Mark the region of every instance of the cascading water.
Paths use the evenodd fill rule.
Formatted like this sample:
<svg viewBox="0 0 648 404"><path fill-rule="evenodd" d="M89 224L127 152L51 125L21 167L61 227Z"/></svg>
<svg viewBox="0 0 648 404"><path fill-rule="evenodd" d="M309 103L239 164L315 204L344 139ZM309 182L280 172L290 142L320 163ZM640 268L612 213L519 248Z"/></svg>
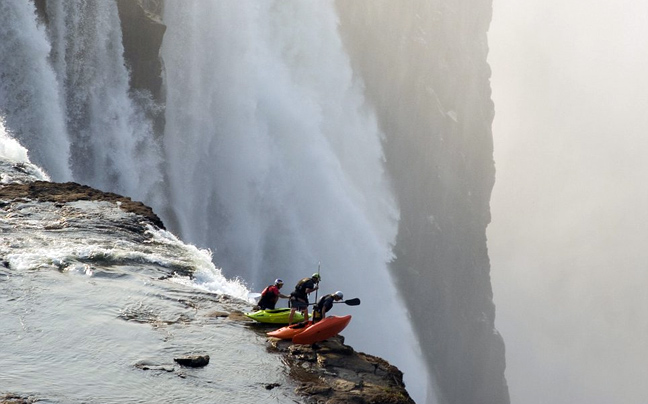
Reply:
<svg viewBox="0 0 648 404"><path fill-rule="evenodd" d="M71 140L71 166L76 180L106 189L127 194L154 204L162 179L159 167L161 156L153 133L151 120L147 118L141 104L135 103L129 91L129 73L124 63L121 27L116 2L88 2L76 0L47 2L47 13L50 19L50 36L54 45L51 59L59 80L67 107L67 119Z"/></svg>
<svg viewBox="0 0 648 404"><path fill-rule="evenodd" d="M7 126L11 127L15 136L31 151L31 157L36 164L46 168L50 175L57 180L64 181L72 177L68 166L69 146L62 104L59 94L56 77L48 61L50 46L43 27L37 25L33 4L22 0L3 0L0 4L0 64L0 115L6 119Z"/></svg>
<svg viewBox="0 0 648 404"><path fill-rule="evenodd" d="M33 4L18 0L9 0L0 4L1 33L3 38L13 39L2 44L3 61L0 72L3 78L0 96L0 107L12 132L29 149L34 162L46 168L54 180L62 181L71 179L107 190L123 193L155 205L162 184L160 168L161 156L152 128L152 122L146 115L145 108L152 108L152 102L134 102L129 86L129 73L124 63L120 22L115 2L89 2L78 0L65 0L47 3L49 44L44 28L37 23ZM146 97L138 94L138 101L145 101Z"/></svg>
<svg viewBox="0 0 648 404"><path fill-rule="evenodd" d="M354 76L337 30L337 18L333 2L304 3L297 1L228 3L207 1L166 3L164 19L167 26L162 53L166 70L167 109L164 142L170 194L177 227L183 238L199 245L214 248L215 260L229 276L242 276L258 289L280 276L290 285L318 270L317 263L322 261L322 294L341 289L350 297L362 296L363 305L353 309L337 306L337 311L354 313L354 320L345 333L352 346L383 356L404 370L409 389L418 402L424 402L426 370L414 347L418 347L403 305L397 295L387 267L397 229L398 212L384 174L381 138L373 112L364 102L362 84Z"/></svg>

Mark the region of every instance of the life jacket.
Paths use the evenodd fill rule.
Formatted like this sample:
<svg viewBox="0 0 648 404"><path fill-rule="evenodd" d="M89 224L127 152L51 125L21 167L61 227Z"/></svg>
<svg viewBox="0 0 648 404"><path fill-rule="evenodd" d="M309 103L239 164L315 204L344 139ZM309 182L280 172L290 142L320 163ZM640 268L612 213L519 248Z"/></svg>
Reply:
<svg viewBox="0 0 648 404"><path fill-rule="evenodd" d="M297 284L295 288L295 292L301 295L306 295L306 290L308 287L307 283L310 281L314 286L314 283L311 278L302 278Z"/></svg>
<svg viewBox="0 0 648 404"><path fill-rule="evenodd" d="M278 294L271 293L269 289L276 285L268 285L261 293L261 297L257 305L264 309L269 308L274 308L274 303L275 305L278 298Z"/></svg>
<svg viewBox="0 0 648 404"><path fill-rule="evenodd" d="M272 285L268 285L261 293L262 298L263 297L266 297L268 293L270 288L273 286L275 286L273 283Z"/></svg>

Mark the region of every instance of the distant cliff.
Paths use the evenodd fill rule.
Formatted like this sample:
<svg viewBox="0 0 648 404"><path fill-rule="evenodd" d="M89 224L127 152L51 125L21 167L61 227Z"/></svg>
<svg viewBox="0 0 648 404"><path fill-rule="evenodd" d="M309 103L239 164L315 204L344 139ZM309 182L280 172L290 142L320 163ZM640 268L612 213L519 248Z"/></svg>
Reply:
<svg viewBox="0 0 648 404"><path fill-rule="evenodd" d="M485 231L490 219L489 202L495 174L491 125L495 109L490 97L487 33L491 17L491 0L414 1L397 4L384 0L370 2L338 1L342 33L356 69L365 82L367 95L376 108L385 137L386 160L400 208L401 218L392 268L407 303L443 399L455 404L504 404L510 401L504 373L505 363L503 340L494 328L495 308L493 302Z"/></svg>

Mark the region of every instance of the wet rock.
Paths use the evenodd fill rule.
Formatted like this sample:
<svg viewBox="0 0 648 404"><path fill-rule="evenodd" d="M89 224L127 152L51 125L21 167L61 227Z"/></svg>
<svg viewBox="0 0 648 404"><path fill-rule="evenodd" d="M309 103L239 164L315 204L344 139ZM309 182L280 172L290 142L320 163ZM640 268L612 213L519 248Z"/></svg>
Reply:
<svg viewBox="0 0 648 404"><path fill-rule="evenodd" d="M30 396L22 396L17 394L7 393L6 394L0 393L0 404L31 404L40 401L35 398Z"/></svg>
<svg viewBox="0 0 648 404"><path fill-rule="evenodd" d="M42 201L46 202L63 203L79 201L103 201L117 203L122 210L136 214L142 217L158 228L165 229L164 225L160 218L155 214L151 208L140 202L133 201L129 198L114 193L106 192L72 182L62 183L57 183L45 181L34 181L27 184L9 184L0 186L0 199L5 200L25 199ZM133 228L132 230L138 232L144 232L144 227L140 228Z"/></svg>
<svg viewBox="0 0 648 404"><path fill-rule="evenodd" d="M246 316L243 312L235 310L230 313L227 317L229 319L235 321L252 322L255 321L251 319Z"/></svg>
<svg viewBox="0 0 648 404"><path fill-rule="evenodd" d="M153 362L146 360L141 360L143 361L138 361L134 366L137 368L144 370L162 370L168 372L173 372L175 367L171 364L157 364Z"/></svg>
<svg viewBox="0 0 648 404"><path fill-rule="evenodd" d="M332 387L326 385L313 383L305 383L295 389L298 394L309 396L328 396L332 393L333 389Z"/></svg>
<svg viewBox="0 0 648 404"><path fill-rule="evenodd" d="M290 376L301 384L295 390L297 394L308 397L310 402L326 404L415 404L405 389L402 371L381 358L355 351L350 346L344 345L342 336L338 336L313 345L298 345L285 341L269 339L269 344L273 350L283 353L286 362L290 369Z"/></svg>
<svg viewBox="0 0 648 404"><path fill-rule="evenodd" d="M186 355L188 356L183 356L175 358L174 357L174 361L183 366L190 367L203 367L208 364L210 359L209 355Z"/></svg>
<svg viewBox="0 0 648 404"><path fill-rule="evenodd" d="M214 318L218 317L222 318L227 317L231 314L226 312L220 311L214 311L207 314L207 317L211 317Z"/></svg>

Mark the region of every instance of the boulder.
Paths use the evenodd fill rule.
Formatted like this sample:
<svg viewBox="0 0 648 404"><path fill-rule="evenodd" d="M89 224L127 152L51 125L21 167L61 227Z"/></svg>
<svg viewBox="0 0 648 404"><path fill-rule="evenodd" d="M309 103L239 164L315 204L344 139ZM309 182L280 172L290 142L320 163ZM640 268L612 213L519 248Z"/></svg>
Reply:
<svg viewBox="0 0 648 404"><path fill-rule="evenodd" d="M203 367L208 364L210 359L209 355L186 355L188 356L183 356L175 358L174 357L174 361L183 366L190 367Z"/></svg>

